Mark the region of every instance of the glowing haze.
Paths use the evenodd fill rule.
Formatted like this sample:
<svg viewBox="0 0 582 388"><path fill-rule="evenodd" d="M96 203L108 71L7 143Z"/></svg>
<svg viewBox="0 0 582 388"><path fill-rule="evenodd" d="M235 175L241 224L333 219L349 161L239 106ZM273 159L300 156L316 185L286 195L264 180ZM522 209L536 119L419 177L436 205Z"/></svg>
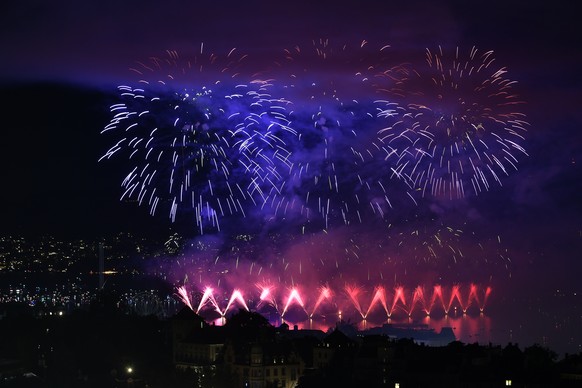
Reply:
<svg viewBox="0 0 582 388"><path fill-rule="evenodd" d="M452 200L482 193L517 169L519 158L527 154L524 147L527 123L505 69L494 67L493 52L469 48L468 60L459 58L459 47L451 59L444 58L442 47L437 55L427 51L428 66L390 61L389 44L370 49L367 41L352 45L320 39L303 48L299 46L273 53L273 59L264 70L238 49L216 54L201 44L199 53L184 55L171 51L164 57L154 57L131 68L138 76L135 82L119 86L119 102L111 105L111 121L102 132L112 138L112 145L99 160L117 157L128 158L128 173L122 183L122 199L133 199L155 216L160 207L173 222L184 212L186 219L194 220L201 235L207 230L220 231L220 218L258 215L275 221L295 222L324 230L339 224L351 225L385 218L394 208L413 207L425 196L447 197Z"/></svg>
<svg viewBox="0 0 582 388"><path fill-rule="evenodd" d="M127 174L121 183L121 200L131 200L155 217L165 217L199 235L185 244L180 258L152 264L152 271L178 286L177 295L196 312L211 310L223 317L232 307L261 309L269 306L282 316L295 306L309 317L332 305L335 312L352 308L363 318L379 308L388 318L398 310L410 316L417 311L429 315L437 308L446 314L451 308L483 310L494 278L511 278L511 256L499 235L487 235L467 220L452 219L450 225L445 214L434 216L437 201L460 201L477 196L515 171L525 152L527 122L507 70L494 64L494 52L471 48L449 48L426 52L425 62L393 60L389 44L374 45L366 41L343 43L320 39L272 52L272 60L255 61L238 47L219 53L201 43L196 53L169 52L136 63L129 71L134 76L118 88L118 102L111 104L111 119L102 132L113 143L100 159L101 164L112 158L126 158Z"/></svg>

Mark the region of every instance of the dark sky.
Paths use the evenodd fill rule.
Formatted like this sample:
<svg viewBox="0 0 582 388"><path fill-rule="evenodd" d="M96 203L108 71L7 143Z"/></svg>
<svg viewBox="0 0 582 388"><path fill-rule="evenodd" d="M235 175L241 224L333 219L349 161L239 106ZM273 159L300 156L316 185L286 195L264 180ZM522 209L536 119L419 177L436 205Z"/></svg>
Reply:
<svg viewBox="0 0 582 388"><path fill-rule="evenodd" d="M3 181L0 197L1 233L54 233L62 236L104 234L120 230L137 230L166 235L171 226L165 217L149 217L146 209L119 202L121 181L127 173L123 159L99 165L97 161L112 144L99 133L110 120L109 106L116 93L116 86L132 79L128 67L169 50L185 52L197 49L202 42L218 52L237 47L258 63L271 61L271 53L323 37L335 42L367 40L375 45L390 44L394 60L406 61L423 57L425 48L436 49L437 45L494 50L497 65L507 67L510 78L517 81L515 89L526 103L523 109L530 124L524 145L529 156L520 160L519 170L503 180L503 185L477 197L452 201L436 199L401 219L395 216L396 230L409 232L430 218L430 227L450 224L465 228L464 236L474 235L485 246L511 257L510 269L484 269L506 280L502 287L526 290L563 288L580 293L582 239L581 176L582 135L581 82L582 55L580 51L581 35L574 6L566 1L434 1L282 2L244 1L200 2L106 1L98 2L60 1L51 3L29 0L6 4L0 18L0 85L4 102L0 106L4 131L0 159ZM453 268L452 272L479 271L480 259L466 269ZM503 244L490 243L500 238ZM490 254L497 261L498 252Z"/></svg>

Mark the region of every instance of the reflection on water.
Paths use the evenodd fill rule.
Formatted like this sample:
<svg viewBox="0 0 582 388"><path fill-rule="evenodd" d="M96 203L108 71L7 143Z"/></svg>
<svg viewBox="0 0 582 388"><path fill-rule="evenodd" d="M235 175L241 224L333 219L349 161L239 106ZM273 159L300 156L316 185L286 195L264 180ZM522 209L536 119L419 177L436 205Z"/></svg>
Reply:
<svg viewBox="0 0 582 388"><path fill-rule="evenodd" d="M388 324L396 327L433 329L435 333L440 333L443 328L450 327L455 335L456 340L466 344L494 345L503 347L510 343L518 344L522 349L535 344L546 346L560 354L581 352L582 348L579 343L579 337L565 338L563 330L558 330L542 320L529 318L523 315L516 315L506 314L493 318L486 313L477 312L464 314L455 310L450 314L410 317L405 316L381 317L371 317L365 320L358 316L354 315L347 317L336 313L325 316L318 316L311 319L305 315L292 317L287 315L284 320L277 314L264 314L273 326L279 326L285 322L291 330L319 330L325 333L336 327L339 323L352 325L356 330L363 331ZM216 325L223 325L228 318L220 318L211 321Z"/></svg>
<svg viewBox="0 0 582 388"><path fill-rule="evenodd" d="M459 316L446 316L440 319L436 319L428 317L423 319L423 323L432 328L439 333L442 327L451 327L457 339L458 340L464 343L473 343L488 344L486 343L494 342L491 333L491 318L483 314L476 317L462 314Z"/></svg>
<svg viewBox="0 0 582 388"><path fill-rule="evenodd" d="M579 333L579 320L572 320L567 324L558 325L554 322L540 315L533 316L515 312L490 315L478 312L465 314L454 311L448 314L415 317L397 316L386 319L386 317L363 319L358 316L347 317L334 314L323 317L319 316L313 319L276 319L272 317L268 320L276 326L287 323L291 329L304 329L319 330L326 332L337 325L340 321L350 324L361 331L388 324L413 328L424 328L433 329L437 334L445 327L451 327L457 340L467 344L491 345L504 347L510 343L517 344L523 349L535 344L547 347L560 355L568 353L573 354L582 352L581 340Z"/></svg>
<svg viewBox="0 0 582 388"><path fill-rule="evenodd" d="M293 330L318 330L326 332L335 327L340 323L351 325L359 331L364 331L371 328L380 327L385 324L390 324L401 327L433 329L436 333L440 333L443 327L451 327L457 340L467 344L477 343L481 344L498 343L502 344L504 339L493 339L492 318L483 313L473 315L457 313L451 315L430 316L418 317L397 317L385 319L364 319L356 317L346 317L336 314L327 317L319 316L312 319L305 316L283 319L277 314L267 314L267 318L271 324L277 327L285 323ZM219 326L226 324L226 318L219 317L211 320L211 324Z"/></svg>
<svg viewBox="0 0 582 388"><path fill-rule="evenodd" d="M349 320L344 322L350 323L359 330L362 331L387 324L391 324L395 326L404 326L433 329L438 334L443 327L451 327L455 335L456 339L464 343L474 343L487 344L491 342L495 342L492 336L492 331L491 318L483 313L476 316L472 316L465 314L460 314L451 316L447 315L436 317L431 317L427 316L419 319L405 318L390 318L383 321L377 320ZM319 318L320 319L310 319L299 322L286 322L291 328L327 331L331 328L335 327L338 321ZM280 325L283 321L273 322L276 325Z"/></svg>

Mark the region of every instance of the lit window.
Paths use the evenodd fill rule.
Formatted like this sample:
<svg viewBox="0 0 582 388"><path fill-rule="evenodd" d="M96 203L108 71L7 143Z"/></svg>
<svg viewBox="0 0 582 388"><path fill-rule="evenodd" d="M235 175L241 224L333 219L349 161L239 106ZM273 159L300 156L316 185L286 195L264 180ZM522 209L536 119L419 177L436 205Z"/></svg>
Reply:
<svg viewBox="0 0 582 388"><path fill-rule="evenodd" d="M512 380L508 379L505 381L505 385L508 386L512 386Z"/></svg>

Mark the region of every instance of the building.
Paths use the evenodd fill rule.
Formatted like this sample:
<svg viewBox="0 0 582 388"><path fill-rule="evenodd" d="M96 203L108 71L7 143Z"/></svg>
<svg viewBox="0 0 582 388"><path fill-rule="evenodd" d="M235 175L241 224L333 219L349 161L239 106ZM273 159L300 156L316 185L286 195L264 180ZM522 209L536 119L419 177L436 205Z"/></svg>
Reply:
<svg viewBox="0 0 582 388"><path fill-rule="evenodd" d="M263 388L271 387L276 388L292 388L296 386L305 367L304 362L295 349L291 341L266 341L247 343L232 340L225 349L225 362L232 372L239 387Z"/></svg>

